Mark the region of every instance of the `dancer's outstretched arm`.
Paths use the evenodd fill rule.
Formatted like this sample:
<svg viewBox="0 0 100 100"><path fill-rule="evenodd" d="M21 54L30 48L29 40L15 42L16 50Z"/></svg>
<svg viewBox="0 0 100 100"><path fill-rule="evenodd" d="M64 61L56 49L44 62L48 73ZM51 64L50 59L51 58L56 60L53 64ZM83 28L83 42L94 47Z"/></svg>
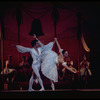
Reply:
<svg viewBox="0 0 100 100"><path fill-rule="evenodd" d="M73 73L77 73L79 72L75 70L75 71L71 69L71 68L66 65L66 61L65 63L64 61L62 65L67 69Z"/></svg>
<svg viewBox="0 0 100 100"><path fill-rule="evenodd" d="M31 48L25 47L21 45L13 45L14 44L10 45L17 48L16 49L19 51L17 52L24 53L32 51L31 50Z"/></svg>
<svg viewBox="0 0 100 100"><path fill-rule="evenodd" d="M63 56L59 56L58 58L58 62L60 62L64 68L65 68L73 73L77 73L79 71L74 70L71 68L67 66L67 62L65 62L63 58L61 57Z"/></svg>

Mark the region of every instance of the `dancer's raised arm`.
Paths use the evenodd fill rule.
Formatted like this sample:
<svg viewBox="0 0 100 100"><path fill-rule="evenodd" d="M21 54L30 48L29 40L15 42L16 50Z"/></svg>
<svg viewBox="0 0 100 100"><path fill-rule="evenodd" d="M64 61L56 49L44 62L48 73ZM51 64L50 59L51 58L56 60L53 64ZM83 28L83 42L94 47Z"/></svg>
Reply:
<svg viewBox="0 0 100 100"><path fill-rule="evenodd" d="M45 45L42 43L37 39L35 34L32 36L37 40L38 40L39 45L40 44L42 51L46 51L52 49L55 42L56 41L50 42L49 43Z"/></svg>
<svg viewBox="0 0 100 100"><path fill-rule="evenodd" d="M41 45L39 46L44 46L44 44L37 39L36 35L34 33L33 37L37 40L39 41L37 42Z"/></svg>
<svg viewBox="0 0 100 100"><path fill-rule="evenodd" d="M68 67L66 62L62 62L64 63L62 65L67 69L73 73L77 73L79 72L75 69Z"/></svg>
<svg viewBox="0 0 100 100"><path fill-rule="evenodd" d="M57 38L55 38L55 43L56 41L59 51L59 52L62 56L62 50L64 49L61 49L60 44L58 42Z"/></svg>

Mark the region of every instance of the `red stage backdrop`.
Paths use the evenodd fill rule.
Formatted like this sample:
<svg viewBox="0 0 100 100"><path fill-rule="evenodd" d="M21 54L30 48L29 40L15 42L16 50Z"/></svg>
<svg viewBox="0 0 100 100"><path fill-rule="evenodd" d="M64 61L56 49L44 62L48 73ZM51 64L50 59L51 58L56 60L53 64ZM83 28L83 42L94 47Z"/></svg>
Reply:
<svg viewBox="0 0 100 100"><path fill-rule="evenodd" d="M59 17L58 21L56 25L56 32L57 38L62 49L64 49L68 50L69 54L70 56L71 54L71 58L74 62L75 67L77 68L78 58L78 48L79 46L77 36L77 16L77 12L79 12L82 14L81 27L81 33L83 33L85 40L87 44L91 51L91 43L93 36L93 34L87 29L86 28L87 24L86 21L87 23L90 17L91 19L91 14L89 15L88 11L90 11L90 9L89 8L87 12L86 8L88 8L87 4L86 6L82 5L82 1L80 4L76 2L55 2L20 2L20 9L22 13L23 21L24 22L20 24L20 45L27 47L31 47L31 42L33 39L33 37L29 35L28 35L31 30L31 25L33 20L36 18L40 20L42 25L42 29L44 34L43 36L39 36L39 40L45 44L46 44L54 40L55 32L53 14L52 16L52 11L54 6L54 4L57 9L59 13ZM15 66L18 65L18 52L16 48L11 46L11 44L18 44L18 29L15 12L16 10L16 5L17 7L19 3L14 2L6 3L7 2L3 3L4 13L4 18L3 16L4 22L5 31L4 46L4 63L7 58L8 55L12 55ZM87 53L84 49L82 45L82 43L80 43L80 58L82 54L86 54L88 57L88 58L90 57L90 53ZM29 54L27 53L25 54L21 54L21 56L24 55L29 56ZM0 51L1 53L1 48ZM0 45L1 47L1 43Z"/></svg>

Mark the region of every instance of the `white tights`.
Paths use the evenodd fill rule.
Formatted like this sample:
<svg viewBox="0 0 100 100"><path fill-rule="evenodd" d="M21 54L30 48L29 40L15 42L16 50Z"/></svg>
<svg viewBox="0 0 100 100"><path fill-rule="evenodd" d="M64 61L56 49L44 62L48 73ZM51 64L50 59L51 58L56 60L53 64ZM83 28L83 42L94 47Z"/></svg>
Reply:
<svg viewBox="0 0 100 100"><path fill-rule="evenodd" d="M53 91L55 90L55 86L52 80L50 80L51 84L51 87Z"/></svg>
<svg viewBox="0 0 100 100"><path fill-rule="evenodd" d="M36 76L39 83L41 87L41 90L44 90L43 82L40 75L39 70L39 68L35 67L33 67L33 70ZM34 79L33 75L32 75L29 81L29 89L32 89L32 87Z"/></svg>

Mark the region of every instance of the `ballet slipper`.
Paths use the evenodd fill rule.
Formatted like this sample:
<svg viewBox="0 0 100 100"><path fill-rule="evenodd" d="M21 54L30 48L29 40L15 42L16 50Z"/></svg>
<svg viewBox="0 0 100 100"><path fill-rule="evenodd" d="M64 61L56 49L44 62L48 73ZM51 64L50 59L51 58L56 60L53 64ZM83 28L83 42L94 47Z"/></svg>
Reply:
<svg viewBox="0 0 100 100"><path fill-rule="evenodd" d="M54 84L51 85L51 86L51 87L54 92L55 88Z"/></svg>

